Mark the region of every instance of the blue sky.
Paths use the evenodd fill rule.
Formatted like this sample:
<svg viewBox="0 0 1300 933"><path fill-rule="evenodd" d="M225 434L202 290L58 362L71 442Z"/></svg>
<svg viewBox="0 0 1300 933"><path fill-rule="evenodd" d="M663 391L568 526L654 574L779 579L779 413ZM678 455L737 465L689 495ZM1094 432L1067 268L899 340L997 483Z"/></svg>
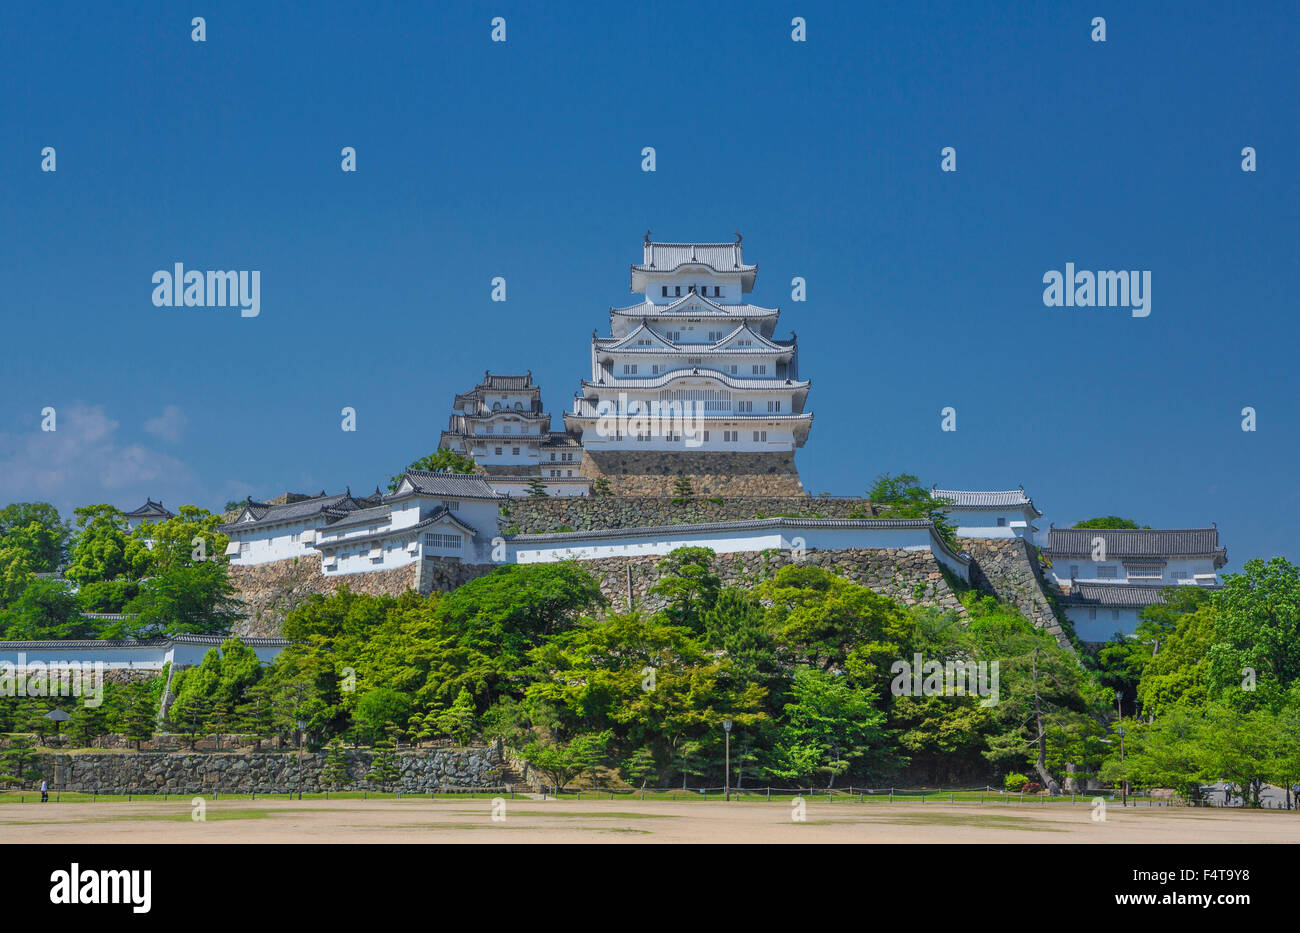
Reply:
<svg viewBox="0 0 1300 933"><path fill-rule="evenodd" d="M1056 524L1113 512L1159 528L1218 524L1232 562L1281 553L1298 560L1300 417L1294 385L1298 198L1295 43L1300 17L1294 4L823 4L819 3L319 4L299 11L206 1L201 4L10 5L0 29L0 300L5 348L0 406L0 499L136 505L146 496L219 507L229 498L373 486L435 446L454 395L492 371L532 371L557 422L588 366L591 329L608 329L607 307L632 303L627 278L647 227L661 240L729 240L738 229L759 272L754 302L783 308L781 334L797 331L816 424L797 462L809 490L858 495L880 471L908 471L944 486L1027 489ZM191 269L260 269L262 313L153 307L151 275L180 261ZM1044 307L1042 275L1071 261L1080 269L1151 269L1153 313ZM507 43L488 41L492 16L507 17ZM941 147L957 148L958 172L940 172ZM206 16L207 42L190 42L191 16ZM359 172L340 171L341 147L356 147ZM808 302L790 302L792 276L807 278ZM508 302L490 302L490 280L507 277ZM38 430L45 405L59 411L58 432ZM958 409L958 431L940 432L942 407ZM1259 171L1240 171L1242 147L1257 148ZM56 147L57 173L40 172L42 147ZM640 171L642 146L657 148L657 172ZM341 407L357 409L358 431L340 431ZM1095 15L1107 17L1107 42L1089 41ZM808 42L790 41L794 15L807 19ZM1258 409L1258 431L1241 431L1242 407Z"/></svg>

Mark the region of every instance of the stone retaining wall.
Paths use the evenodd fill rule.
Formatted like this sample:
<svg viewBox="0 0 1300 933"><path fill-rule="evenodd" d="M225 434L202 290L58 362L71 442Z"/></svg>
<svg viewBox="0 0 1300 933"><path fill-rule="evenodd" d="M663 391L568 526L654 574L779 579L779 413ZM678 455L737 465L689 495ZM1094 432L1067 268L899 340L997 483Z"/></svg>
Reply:
<svg viewBox="0 0 1300 933"><path fill-rule="evenodd" d="M819 498L800 496L697 497L681 500L668 496L620 497L616 496L531 498L517 500L502 509L502 525L518 533L546 533L566 530L575 531L746 520L782 516L837 519L856 517L868 518L874 514L869 500L862 498Z"/></svg>
<svg viewBox="0 0 1300 933"><path fill-rule="evenodd" d="M462 749L410 750L395 752L400 778L394 785L379 786L364 779L373 759L372 750L346 749L350 781L344 785L324 785L321 780L327 753L165 753L45 754L34 756L34 767L47 776L53 789L74 792L113 794L138 793L176 794L223 793L285 793L354 790L429 792L445 787L460 788L500 786L501 760L494 747Z"/></svg>
<svg viewBox="0 0 1300 933"><path fill-rule="evenodd" d="M1024 538L962 538L958 539L960 547L972 556L971 581L974 586L1014 606L1037 626L1052 634L1063 647L1070 647L1070 641L1052 604L1048 598L1036 547Z"/></svg>
<svg viewBox="0 0 1300 933"><path fill-rule="evenodd" d="M580 474L594 480L605 476L616 494L634 496L671 495L676 478L690 477L696 494L731 496L797 496L806 494L797 474L793 452L775 453L736 453L693 451L655 452L585 450Z"/></svg>
<svg viewBox="0 0 1300 933"><path fill-rule="evenodd" d="M930 552L895 549L808 550L801 562L827 568L904 605L936 606L966 613L943 574L938 563ZM652 611L662 608L663 602L651 596L649 590L660 576L657 566L663 557L640 557L636 558L604 558L582 562L582 566L596 578L603 594L610 600L613 610L628 609L628 566L632 571L632 599L636 608ZM789 550L718 555L713 565L724 585L752 587L793 561Z"/></svg>
<svg viewBox="0 0 1300 933"><path fill-rule="evenodd" d="M466 564L454 559L415 562L402 567L371 572L327 577L322 574L319 557L304 557L248 566L230 566L229 579L247 608L247 617L232 626L232 633L243 636L278 636L284 616L313 594L330 595L343 585L358 593L396 596L413 589L424 594L449 591L491 570L493 565Z"/></svg>

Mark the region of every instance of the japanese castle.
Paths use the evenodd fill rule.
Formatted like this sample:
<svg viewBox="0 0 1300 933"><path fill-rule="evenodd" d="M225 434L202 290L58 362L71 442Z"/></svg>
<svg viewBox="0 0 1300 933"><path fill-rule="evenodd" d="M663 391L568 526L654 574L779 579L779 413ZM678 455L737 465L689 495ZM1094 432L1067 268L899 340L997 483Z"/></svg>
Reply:
<svg viewBox="0 0 1300 933"><path fill-rule="evenodd" d="M591 378L581 382L571 410L563 415L566 431L590 451L792 452L806 442L814 415L804 409L810 382L799 379L797 340L774 337L780 311L748 303L745 298L754 288L758 266L745 262L739 233L734 243L655 243L645 234L642 262L631 266L631 291L644 297L635 305L609 309L610 337L591 336Z"/></svg>

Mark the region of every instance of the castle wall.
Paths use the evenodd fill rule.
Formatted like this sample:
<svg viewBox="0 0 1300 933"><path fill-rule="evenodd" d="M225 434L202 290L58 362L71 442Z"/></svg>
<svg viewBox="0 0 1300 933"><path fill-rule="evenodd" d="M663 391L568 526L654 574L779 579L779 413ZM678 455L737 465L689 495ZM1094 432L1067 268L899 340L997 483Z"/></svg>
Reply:
<svg viewBox="0 0 1300 933"><path fill-rule="evenodd" d="M365 779L375 755L369 750L345 749L348 766L348 783L332 786L321 780L327 757L325 753L220 753L182 752L43 754L33 756L33 767L47 777L54 791L115 794L307 793L329 790L401 790L408 793L436 792L443 788L498 787L501 781L501 761L494 747L461 749L409 750L394 753L400 776L394 785L381 787Z"/></svg>
<svg viewBox="0 0 1300 933"><path fill-rule="evenodd" d="M1036 547L1024 538L978 538L962 537L958 539L959 546L972 556L971 581L976 587L1014 606L1037 626L1046 629L1063 646L1068 647L1070 642L1052 603L1048 598Z"/></svg>
<svg viewBox="0 0 1300 933"><path fill-rule="evenodd" d="M229 579L246 607L247 616L232 627L232 634L244 636L279 636L284 616L314 594L330 595L344 585L356 593L396 596L412 589L424 594L449 591L493 569L493 565L463 563L457 560L424 560L388 570L325 577L321 572L320 557L313 557L243 567L229 567Z"/></svg>
<svg viewBox="0 0 1300 933"><path fill-rule="evenodd" d="M672 496L675 481L680 477L690 478L695 495L757 497L806 495L798 475L793 452L753 453L734 453L684 450L671 453L628 451L595 451L586 449L582 461L582 474L594 480L601 476L607 478L614 493L623 496Z"/></svg>
<svg viewBox="0 0 1300 933"><path fill-rule="evenodd" d="M937 561L930 552L896 549L849 549L805 552L800 563L823 567L905 605L933 606L954 610L964 615L965 611L950 587ZM628 609L628 570L630 566L632 604L635 608L652 611L662 608L664 602L650 595L650 590L661 575L657 567L662 557L626 558L619 557L583 561L582 566L594 576L613 609L622 611ZM714 562L714 568L725 586L752 587L794 561L789 550L720 555Z"/></svg>
<svg viewBox="0 0 1300 933"><path fill-rule="evenodd" d="M694 497L678 501L671 496L595 496L579 498L532 498L515 501L502 510L502 524L514 533L526 534L608 529L746 520L777 517L840 519L872 517L870 501L862 498L817 498L799 494L744 497Z"/></svg>

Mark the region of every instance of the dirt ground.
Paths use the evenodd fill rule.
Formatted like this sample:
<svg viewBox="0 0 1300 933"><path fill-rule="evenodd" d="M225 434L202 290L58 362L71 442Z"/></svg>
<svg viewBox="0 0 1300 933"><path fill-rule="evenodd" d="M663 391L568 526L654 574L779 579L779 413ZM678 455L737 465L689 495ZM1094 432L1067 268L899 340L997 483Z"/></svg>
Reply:
<svg viewBox="0 0 1300 933"><path fill-rule="evenodd" d="M505 799L503 819L495 819L492 799L275 800L223 798L205 803L205 821L195 821L187 800L79 803L7 804L0 808L0 843L535 843L539 842L736 843L1291 843L1300 841L1300 813L1174 808L1126 808L1108 804L1104 821L1095 821L1090 804L1014 805L807 801L805 822L794 821L790 802L688 802Z"/></svg>

